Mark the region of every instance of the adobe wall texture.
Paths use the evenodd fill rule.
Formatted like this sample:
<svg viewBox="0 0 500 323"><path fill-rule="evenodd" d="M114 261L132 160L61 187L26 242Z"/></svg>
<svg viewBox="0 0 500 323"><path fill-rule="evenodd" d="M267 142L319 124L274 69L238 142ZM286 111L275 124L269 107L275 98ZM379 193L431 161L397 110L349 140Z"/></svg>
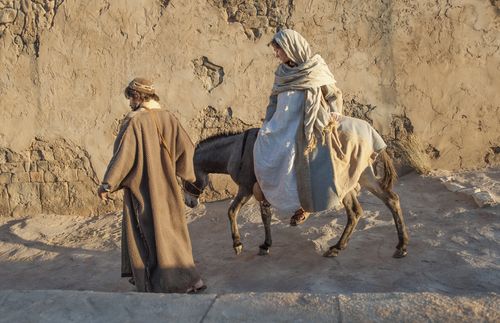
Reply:
<svg viewBox="0 0 500 323"><path fill-rule="evenodd" d="M145 76L155 81L161 100L183 123L194 140L223 131L240 130L259 125L263 117L277 62L267 45L277 27L286 26L296 29L308 39L313 49L324 57L343 91L346 108L349 113L370 121L387 140L401 163L408 163L421 171L438 168L453 170L500 164L500 1L451 0L443 1L400 1L240 0L170 0L125 0L118 2L99 0L0 0L0 143L0 205L3 215L44 212L85 214L105 211L113 206L102 206L95 196L95 184L102 176L110 156L118 122L128 109L122 90L134 76ZM226 196L232 189L225 179L215 181L222 192L218 197ZM68 157L58 158L49 151L62 150Z"/></svg>

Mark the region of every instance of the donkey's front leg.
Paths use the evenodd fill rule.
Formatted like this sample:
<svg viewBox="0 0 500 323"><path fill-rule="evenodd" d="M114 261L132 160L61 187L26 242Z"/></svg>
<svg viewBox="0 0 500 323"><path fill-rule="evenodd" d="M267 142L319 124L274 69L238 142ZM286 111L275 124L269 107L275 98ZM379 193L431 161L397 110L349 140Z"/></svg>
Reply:
<svg viewBox="0 0 500 323"><path fill-rule="evenodd" d="M271 228L271 217L272 219L271 205L265 200L259 202L262 221L264 225L265 231L265 240L263 244L259 246L259 255L268 255L269 253L269 249L272 245Z"/></svg>
<svg viewBox="0 0 500 323"><path fill-rule="evenodd" d="M231 204L228 211L228 215L230 222L231 231L233 243L233 248L237 256L243 251L243 246L240 240L240 236L237 221L237 216L242 206L250 199L251 195L250 193L243 192L243 190L239 189L238 193Z"/></svg>
<svg viewBox="0 0 500 323"><path fill-rule="evenodd" d="M329 248L329 250L324 253L323 256L328 257L336 257L341 250L346 249L347 243L355 228L359 220L363 213L363 211L359 202L357 199L355 191L349 192L343 200L344 206L347 214L348 220L345 228L342 234L340 239L337 244Z"/></svg>

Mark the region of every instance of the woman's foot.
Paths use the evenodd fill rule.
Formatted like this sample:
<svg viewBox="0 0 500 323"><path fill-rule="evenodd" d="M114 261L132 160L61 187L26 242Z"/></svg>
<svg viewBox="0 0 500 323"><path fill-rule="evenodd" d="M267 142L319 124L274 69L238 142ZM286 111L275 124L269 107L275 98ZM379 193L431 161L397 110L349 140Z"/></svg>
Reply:
<svg viewBox="0 0 500 323"><path fill-rule="evenodd" d="M199 279L195 284L186 291L186 293L191 294L195 294L200 292L206 289L207 287L201 279Z"/></svg>
<svg viewBox="0 0 500 323"><path fill-rule="evenodd" d="M291 218L290 221L290 225L292 226L296 226L305 222L309 216L310 214L302 209L301 207L299 210L297 210Z"/></svg>

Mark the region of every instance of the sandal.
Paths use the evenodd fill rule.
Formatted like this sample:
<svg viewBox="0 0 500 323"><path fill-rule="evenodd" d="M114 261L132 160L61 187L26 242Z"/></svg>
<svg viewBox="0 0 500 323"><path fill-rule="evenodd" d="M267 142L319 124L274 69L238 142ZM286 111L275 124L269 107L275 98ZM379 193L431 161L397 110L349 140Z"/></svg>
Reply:
<svg viewBox="0 0 500 323"><path fill-rule="evenodd" d="M311 213L306 212L301 208L298 210L297 210L291 218L290 221L290 225L292 226L296 226L305 222Z"/></svg>
<svg viewBox="0 0 500 323"><path fill-rule="evenodd" d="M200 292L206 289L207 289L207 287L201 279L191 287L187 289L186 293L189 294L195 294Z"/></svg>

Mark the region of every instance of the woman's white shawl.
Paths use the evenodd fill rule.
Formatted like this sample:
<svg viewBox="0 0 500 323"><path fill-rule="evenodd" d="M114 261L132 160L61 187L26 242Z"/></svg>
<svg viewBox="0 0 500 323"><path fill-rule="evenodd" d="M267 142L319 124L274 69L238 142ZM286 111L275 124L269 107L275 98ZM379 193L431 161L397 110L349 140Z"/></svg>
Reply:
<svg viewBox="0 0 500 323"><path fill-rule="evenodd" d="M276 95L284 91L299 90L305 91L304 110L304 133L307 143L307 149L309 151L315 147L317 139L324 138L324 129L330 122L330 114L327 106L322 104L322 95L321 86L333 84L336 82L326 63L321 56L317 54L313 56L309 44L298 32L288 29L284 29L274 35L273 40L284 50L287 55L296 65L292 67L286 64L280 64L275 73L275 81L273 86L272 95Z"/></svg>

